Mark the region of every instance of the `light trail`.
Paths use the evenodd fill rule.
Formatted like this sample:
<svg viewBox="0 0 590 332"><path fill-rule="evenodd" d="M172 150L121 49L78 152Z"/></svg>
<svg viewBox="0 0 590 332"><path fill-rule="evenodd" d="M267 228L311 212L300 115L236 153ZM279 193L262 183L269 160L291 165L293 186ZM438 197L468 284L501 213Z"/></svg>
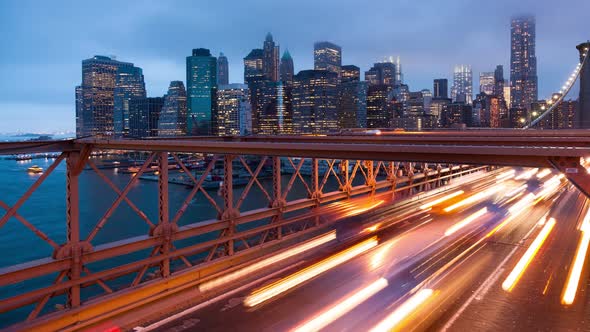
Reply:
<svg viewBox="0 0 590 332"><path fill-rule="evenodd" d="M443 209L445 213L446 212L450 212L460 207L467 205L472 204L496 193L504 189L505 189L505 185L497 185L486 190L473 195L461 201L454 204Z"/></svg>
<svg viewBox="0 0 590 332"><path fill-rule="evenodd" d="M521 185L521 186L514 189L506 194L505 197L511 197L515 196L523 191L527 189L528 185L526 184Z"/></svg>
<svg viewBox="0 0 590 332"><path fill-rule="evenodd" d="M505 291L510 292L522 276L532 260L543 244L556 223L555 218L550 218L539 233L533 242L521 258L508 276L502 284L502 287Z"/></svg>
<svg viewBox="0 0 590 332"><path fill-rule="evenodd" d="M547 168L544 169L535 175L538 179L542 179L548 175L551 174L551 170Z"/></svg>
<svg viewBox="0 0 590 332"><path fill-rule="evenodd" d="M357 208L356 208L351 211L344 214L343 213L343 217L355 216L359 214L363 213L377 207L378 206L384 203L384 200L380 200L372 204Z"/></svg>
<svg viewBox="0 0 590 332"><path fill-rule="evenodd" d="M401 322L411 314L422 304L429 298L433 295L434 291L431 289L422 289L415 294L400 306L377 325L371 329L371 332L386 332L394 330Z"/></svg>
<svg viewBox="0 0 590 332"><path fill-rule="evenodd" d="M390 248L396 243L398 239L393 239L395 240L390 240L389 242L384 244L377 250L376 251L371 258L371 266L372 268L376 268L382 265Z"/></svg>
<svg viewBox="0 0 590 332"><path fill-rule="evenodd" d="M341 264L375 247L378 243L377 237L372 237L345 250L329 257L304 269L271 284L254 291L244 300L244 304L248 307L253 307L287 291L288 290L319 275L324 272Z"/></svg>
<svg viewBox="0 0 590 332"><path fill-rule="evenodd" d="M431 202L425 204L419 207L423 210L431 208L433 206L441 203L448 200L460 195L464 193L464 191L462 190L458 190L460 191L457 191L439 198Z"/></svg>
<svg viewBox="0 0 590 332"><path fill-rule="evenodd" d="M525 172L524 172L515 178L515 180L520 180L524 179L527 180L529 179L539 171L539 168L534 168Z"/></svg>
<svg viewBox="0 0 590 332"><path fill-rule="evenodd" d="M461 221L455 224L446 230L444 234L445 236L449 236L451 235L462 228L468 225L468 224L481 217L488 212L488 211L487 207L484 207Z"/></svg>
<svg viewBox="0 0 590 332"><path fill-rule="evenodd" d="M488 233L485 238L489 238L490 237L508 224L512 221L528 208L532 206L534 202L535 194L530 193L524 197L512 206L509 209L509 216Z"/></svg>
<svg viewBox="0 0 590 332"><path fill-rule="evenodd" d="M511 170L502 173L497 176L496 177L496 183L500 183L507 180L515 177L515 170L513 169L509 169Z"/></svg>
<svg viewBox="0 0 590 332"><path fill-rule="evenodd" d="M203 283L199 285L199 290L202 292L206 292L218 287L240 279L247 275L281 261L322 245L336 239L336 231L332 231L308 242L273 256L255 263L243 268Z"/></svg>
<svg viewBox="0 0 590 332"><path fill-rule="evenodd" d="M570 270L562 298L562 304L566 305L570 305L574 302L578 287L590 242L590 210L588 210L581 225L580 229L582 233L582 236L578 244L574 261Z"/></svg>
<svg viewBox="0 0 590 332"><path fill-rule="evenodd" d="M318 331L322 329L344 315L352 310L388 285L388 281L384 278L381 278L376 281L356 292L348 296L343 300L309 321L293 330L297 332L307 332Z"/></svg>

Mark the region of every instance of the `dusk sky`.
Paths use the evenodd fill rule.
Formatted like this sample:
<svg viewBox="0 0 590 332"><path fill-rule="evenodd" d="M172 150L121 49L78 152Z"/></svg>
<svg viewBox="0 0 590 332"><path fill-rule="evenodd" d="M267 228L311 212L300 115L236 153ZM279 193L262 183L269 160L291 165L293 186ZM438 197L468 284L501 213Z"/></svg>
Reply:
<svg viewBox="0 0 590 332"><path fill-rule="evenodd" d="M222 51L229 58L230 82L243 83L243 58L253 48L261 48L266 32L271 32L283 51L287 48L293 57L296 71L313 68L313 42L328 39L343 48L343 64L358 65L363 73L373 63L391 55L400 56L405 80L413 91L432 88L432 78L447 77L451 86L453 66L457 64L473 65L474 91L479 91L478 77L480 71L492 71L497 64L504 64L505 78L509 79L510 17L515 14L526 13L535 15L537 22L537 54L540 98L545 98L553 91L557 91L579 61L575 45L590 38L590 1L586 0L504 0L482 1L469 0L423 1L400 0L358 1L340 0L246 1L38 1L7 0L0 2L0 29L2 37L2 50L0 54L0 110L2 117L0 132L46 132L74 130L75 115L74 88L81 83L81 61L94 55L116 55L118 60L132 62L143 69L149 97L164 95L171 80L186 80L185 59L193 48L209 48L215 57Z"/></svg>

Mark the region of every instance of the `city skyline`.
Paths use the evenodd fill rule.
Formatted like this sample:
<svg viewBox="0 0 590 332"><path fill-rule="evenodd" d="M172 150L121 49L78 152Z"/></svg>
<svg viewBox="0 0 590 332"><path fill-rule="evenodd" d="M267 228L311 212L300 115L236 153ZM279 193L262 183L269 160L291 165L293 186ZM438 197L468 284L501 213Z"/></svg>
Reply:
<svg viewBox="0 0 590 332"><path fill-rule="evenodd" d="M271 32L277 45L289 50L294 60L295 72L313 68L313 43L328 40L342 47L342 63L356 65L364 72L386 56L400 55L406 79L412 90L431 89L433 78L452 78L452 68L459 63L472 64L474 77L480 72L492 71L498 63L508 68L510 52L510 17L524 12L535 15L537 23L537 47L539 86L539 98L545 98L559 87L576 62L574 45L588 38L582 28L584 20L577 19L590 5L581 1L570 1L556 9L547 1L526 2L512 5L513 10L505 10L506 1L493 4L483 4L483 10L495 15L488 15L486 24L473 24L478 20L465 15L463 25L474 25L465 30L452 21L466 10L455 11L463 2L447 2L443 11L435 10L438 4L374 3L384 9L380 14L358 13L345 25L331 25L331 19L306 11L313 3L302 3L296 8L282 4L291 20L323 17L320 23L311 21L304 29L295 29L277 19L266 22L242 18L228 25L213 19L200 23L186 23L186 11L203 9L196 5L147 3L143 6L135 6L139 12L133 20L117 22L121 14L113 13L104 21L82 25L93 12L78 4L67 7L51 20L47 20L47 4L21 2L0 5L5 17L2 24L13 34L0 61L4 76L0 88L0 109L8 117L0 126L0 132L15 131L61 131L74 129L75 97L72 89L80 82L80 61L95 55L116 54L119 61L130 62L143 69L148 97L164 96L170 81L185 79L184 59L191 49L202 47L211 49L213 56L223 52L229 58L229 83L242 83L243 59L252 48L258 47L267 32ZM186 33L171 33L171 27L149 28L149 19L154 17L161 22L172 22L171 26L186 25ZM213 4L204 12L212 18L222 16L222 9ZM35 18L48 24L43 29L36 29L24 22ZM433 19L421 20L394 13L405 10ZM557 26L551 20L554 15L573 15ZM23 84L34 79L38 84L33 95ZM264 16L277 9L270 10L259 4L256 16ZM399 19L395 27L404 26L406 30L400 31L386 20L393 16ZM351 12L351 6L343 6L336 11L342 14ZM445 31L444 35L424 34L428 31ZM240 38L236 38L235 31L232 26L240 26ZM195 38L194 31L199 31L208 38ZM113 33L114 26L122 27L121 33ZM67 31L77 21L80 28ZM315 4L320 12L327 4ZM234 8L240 9L245 4L235 3ZM371 22L368 28L360 23ZM26 10L30 16L19 15ZM457 44L448 43L454 38ZM467 43L468 47L456 48Z"/></svg>

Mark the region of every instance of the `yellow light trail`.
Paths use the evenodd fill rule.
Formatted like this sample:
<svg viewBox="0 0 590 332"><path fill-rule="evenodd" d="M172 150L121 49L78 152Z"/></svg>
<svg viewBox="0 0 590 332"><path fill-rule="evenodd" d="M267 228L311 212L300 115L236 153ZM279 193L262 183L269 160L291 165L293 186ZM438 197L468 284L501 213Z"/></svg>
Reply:
<svg viewBox="0 0 590 332"><path fill-rule="evenodd" d="M325 327L352 310L388 285L388 281L384 278L381 278L376 281L356 292L350 295L346 298L306 323L294 329L296 332L318 331Z"/></svg>
<svg viewBox="0 0 590 332"><path fill-rule="evenodd" d="M550 218L539 233L531 245L526 251L508 276L502 284L502 288L506 291L510 292L514 287L523 274L526 269L537 253L541 247L556 223L555 218Z"/></svg>
<svg viewBox="0 0 590 332"><path fill-rule="evenodd" d="M222 276L203 283L199 285L199 290L202 292L208 291L220 286L242 278L247 275L261 269L272 265L278 262L302 253L336 239L336 231L332 231L328 233L301 245L250 265L241 269L229 273Z"/></svg>
<svg viewBox="0 0 590 332"><path fill-rule="evenodd" d="M488 212L488 211L487 207L484 207L461 221L448 228L445 232L445 236L447 236L451 235L460 229L464 227L478 218L482 216Z"/></svg>
<svg viewBox="0 0 590 332"><path fill-rule="evenodd" d="M590 210L588 210L586 214L580 229L582 232L582 236L578 244L574 261L567 280L566 285L562 299L562 304L569 305L573 304L577 291L586 256L590 242Z"/></svg>
<svg viewBox="0 0 590 332"><path fill-rule="evenodd" d="M369 205L353 209L352 211L348 212L343 215L345 217L351 216L355 216L359 214L363 213L372 209L375 208L385 202L383 201L385 200L381 200Z"/></svg>
<svg viewBox="0 0 590 332"><path fill-rule="evenodd" d="M453 198L460 195L464 193L463 189L458 191L454 192L439 198L433 201L420 206L420 209L424 210L429 208L433 206Z"/></svg>
<svg viewBox="0 0 590 332"><path fill-rule="evenodd" d="M379 243L376 236L357 244L343 251L329 257L304 269L271 284L254 291L244 300L244 304L248 307L252 307L262 303L304 282L361 254L376 246Z"/></svg>
<svg viewBox="0 0 590 332"><path fill-rule="evenodd" d="M504 172L496 176L496 180L505 180L514 177L515 173L515 171L516 170L512 169L511 170Z"/></svg>
<svg viewBox="0 0 590 332"><path fill-rule="evenodd" d="M506 194L505 197L512 197L527 189L527 184L524 184L519 187L518 187L511 191Z"/></svg>
<svg viewBox="0 0 590 332"><path fill-rule="evenodd" d="M371 266L372 268L376 268L382 265L386 257L386 255L389 250L397 241L397 239L393 239L395 240L390 240L389 242L384 244L377 250L376 251L371 258Z"/></svg>
<svg viewBox="0 0 590 332"><path fill-rule="evenodd" d="M473 195L461 201L454 204L443 209L445 213L446 212L450 212L458 208L466 205L471 204L483 199L496 193L504 189L506 185L497 185L486 190Z"/></svg>
<svg viewBox="0 0 590 332"><path fill-rule="evenodd" d="M394 330L399 324L422 304L430 297L431 297L434 292L432 289L422 289L415 294L409 299L400 306L377 325L371 329L371 332L386 332Z"/></svg>

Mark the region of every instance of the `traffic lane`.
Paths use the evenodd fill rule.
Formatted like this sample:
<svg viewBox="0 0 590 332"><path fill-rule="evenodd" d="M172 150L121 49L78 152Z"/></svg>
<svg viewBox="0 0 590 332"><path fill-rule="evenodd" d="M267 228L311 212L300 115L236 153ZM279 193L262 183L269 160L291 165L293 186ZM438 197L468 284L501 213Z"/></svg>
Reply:
<svg viewBox="0 0 590 332"><path fill-rule="evenodd" d="M216 330L232 329L235 323L243 329L267 330L282 329L292 325L342 297L347 293L376 278L375 273L367 275L362 275L358 272L372 268L375 254L371 255L367 254L331 271L307 283L302 287L278 298L272 302L264 305L254 311L245 309L239 305L247 292L224 303L202 310L194 317L187 318L199 321L199 325L207 329ZM387 292L386 303L393 299L399 298L418 283L429 276L428 269L433 270L437 268L436 264L425 264L432 260L442 265L454 255L447 252L464 248L468 243L457 241L451 236L446 239L451 245L447 246L447 242L438 240L447 228L465 216L461 214L456 214L449 216L445 216L447 220L440 219L435 223L425 223L424 216L416 216L414 221L410 225L417 223L420 227L394 239L396 245L390 249L388 255L395 255L386 265L386 270L375 270L379 276L386 275L392 285ZM228 321L219 313L226 312L231 308L231 323L225 325ZM282 317L282 320L263 320L264 317ZM310 311L294 313L303 306ZM373 251L382 250L386 243ZM463 235L458 234L458 239L462 241ZM438 260L439 256L446 260ZM432 255L437 252L440 256Z"/></svg>
<svg viewBox="0 0 590 332"><path fill-rule="evenodd" d="M231 303L236 302L236 299L233 299L229 301ZM354 288L355 284L351 284L350 288ZM361 280L363 279L359 278L359 282L363 281ZM439 225L441 223L439 219L438 222ZM213 324L214 326L218 326L217 324ZM415 242L415 240L411 240L414 242ZM409 256L410 256L410 254L406 255ZM401 283L404 284L406 283ZM336 294L338 294L337 292Z"/></svg>
<svg viewBox="0 0 590 332"><path fill-rule="evenodd" d="M537 213L517 223L513 223L513 229L508 232L501 232L495 241L489 243L479 255L491 255L494 259L463 292L449 293L439 312L433 315L436 319L430 319L421 329L435 330L462 331L466 329L483 331L503 329L514 330L544 330L552 319L560 310L560 288L563 283L551 294L545 288L550 274L563 276L567 274L567 268L562 265L571 262L571 256L557 268L548 266L548 262L561 260L564 253L560 250L552 250L553 246L562 246L571 239L571 223L555 224L561 230L552 232L535 258L510 293L502 290L502 283L541 229L536 223L544 213ZM557 220L566 220L575 216L582 201L576 192L565 192L560 195L554 210L550 212L549 216L555 216ZM466 274L471 273L470 266L482 258L476 256L471 259L472 263L462 265L461 273ZM529 229L533 230L525 239L522 234ZM547 278L536 277L535 273L546 274ZM509 254L513 254L504 265L500 266ZM548 304L552 301L555 306L547 309ZM442 288L447 288L446 282ZM452 284L449 289L453 289Z"/></svg>

